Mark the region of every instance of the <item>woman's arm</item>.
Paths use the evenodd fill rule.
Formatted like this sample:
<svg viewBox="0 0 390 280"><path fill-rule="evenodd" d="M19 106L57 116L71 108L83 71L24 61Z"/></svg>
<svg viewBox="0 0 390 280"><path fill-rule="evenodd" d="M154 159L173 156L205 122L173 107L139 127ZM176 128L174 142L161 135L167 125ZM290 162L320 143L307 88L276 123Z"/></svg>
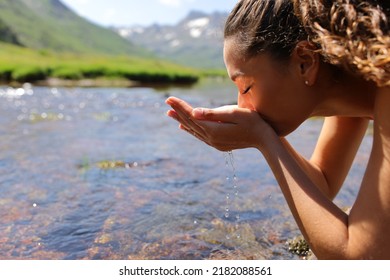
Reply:
<svg viewBox="0 0 390 280"><path fill-rule="evenodd" d="M282 139L282 142L291 154L306 171L321 190L331 201L338 193L349 171L365 133L369 122L367 119L360 118L338 117L326 117L317 144L310 160L303 157L292 148L286 140Z"/></svg>
<svg viewBox="0 0 390 280"><path fill-rule="evenodd" d="M390 257L390 244L389 240L390 232L390 207L390 125L388 121L390 117L390 94L380 94L376 107L373 150L357 201L353 207L349 216L339 209L327 196L318 183L318 170L316 175L308 161L303 161L274 131L271 127L250 112L236 108L229 108L228 112L223 110L194 112L189 105L182 101L172 100L168 103L175 109L167 114L181 122L181 127L191 133L196 133L198 138L210 145L217 143L216 148L235 148L256 147L262 152L271 168L278 182L297 223L316 256L322 259L388 258ZM357 139L352 145L353 149L348 148L348 140L333 146L331 139L335 142L335 136L328 138L320 137L313 159L325 167L333 162L338 167L338 158L342 163L340 169L330 166L326 173L333 168L339 175L325 181L344 181L346 170L352 161L352 155L356 153L356 147L361 141L365 125L359 122L360 129L353 130ZM339 141L348 139L349 134L336 129ZM348 149L347 156L348 160L344 161L341 155L344 149ZM332 152L331 146L335 154L325 161L322 157ZM333 127L324 127L325 131ZM332 131L328 131L328 136L332 135ZM339 119L340 123L348 121ZM231 140L237 137L239 141ZM322 147L322 153L317 151Z"/></svg>
<svg viewBox="0 0 390 280"><path fill-rule="evenodd" d="M314 183L297 163L281 142L277 140L277 135L271 136L261 148L278 181L295 219L317 257L324 259L389 259L390 255L390 134L390 112L388 108L390 104L390 90L383 89L377 94L375 110L374 140L372 153L367 168L358 196L349 216L344 213L320 192Z"/></svg>
<svg viewBox="0 0 390 280"><path fill-rule="evenodd" d="M360 118L334 117L325 118L323 127L315 149L310 160L305 158L295 151L293 147L284 138L280 139L284 146L295 159L300 166L316 185L329 199L333 199L340 189L346 177L367 128L368 120ZM269 127L256 112L246 109L241 109L236 106L230 106L213 109L197 109L193 110L191 106L182 100L175 98L171 98L166 101L176 110L168 112L168 115L176 119L181 123L180 127L209 145L223 151L253 147L257 147L261 141L257 139L263 136Z"/></svg>

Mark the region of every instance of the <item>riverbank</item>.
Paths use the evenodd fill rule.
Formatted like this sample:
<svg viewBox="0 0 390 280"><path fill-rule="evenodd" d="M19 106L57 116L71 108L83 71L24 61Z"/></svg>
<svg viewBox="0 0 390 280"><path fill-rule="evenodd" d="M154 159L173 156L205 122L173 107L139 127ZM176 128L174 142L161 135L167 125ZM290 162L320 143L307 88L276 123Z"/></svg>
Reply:
<svg viewBox="0 0 390 280"><path fill-rule="evenodd" d="M208 76L221 76L225 75L224 70L202 70L184 66L178 65L174 63L156 58L144 58L128 56L108 56L91 54L87 55L64 53L57 53L46 50L39 51L0 43L0 81L2 84L23 83L29 83L62 86L118 86L125 87L132 86L139 83L146 84L178 84L189 85L197 83L201 77Z"/></svg>

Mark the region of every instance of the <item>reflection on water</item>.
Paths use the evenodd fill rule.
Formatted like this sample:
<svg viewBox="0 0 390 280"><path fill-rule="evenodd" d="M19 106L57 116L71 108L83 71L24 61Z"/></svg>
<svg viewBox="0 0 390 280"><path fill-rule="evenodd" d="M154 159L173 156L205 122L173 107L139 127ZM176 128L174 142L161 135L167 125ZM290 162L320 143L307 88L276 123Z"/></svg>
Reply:
<svg viewBox="0 0 390 280"><path fill-rule="evenodd" d="M0 258L5 259L292 259L299 258L289 253L286 241L300 234L272 175L258 152L252 149L234 152L235 172L239 180L240 193L235 199L238 207L229 207L229 219L225 218L227 189L225 159L223 154L201 143L177 129L177 125L164 115L168 108L164 103L167 94L184 97L195 105L217 106L234 101L235 90L228 86L213 84L190 89L172 89L161 91L148 88L119 89L115 88L86 89L40 88L28 86L19 89L0 87L0 213ZM335 201L341 206L351 206L367 157L370 139L367 139L344 189ZM313 120L303 124L298 136L292 136L290 140L305 154L309 154L321 125L321 120ZM240 238L225 238L234 234Z"/></svg>

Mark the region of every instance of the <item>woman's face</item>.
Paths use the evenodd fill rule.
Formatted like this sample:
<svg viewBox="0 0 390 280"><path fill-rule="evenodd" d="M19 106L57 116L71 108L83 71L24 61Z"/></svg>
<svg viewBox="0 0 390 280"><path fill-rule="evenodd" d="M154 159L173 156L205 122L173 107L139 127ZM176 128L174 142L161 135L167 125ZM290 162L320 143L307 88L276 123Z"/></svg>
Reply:
<svg viewBox="0 0 390 280"><path fill-rule="evenodd" d="M312 112L313 108L308 92L307 87L299 76L299 66L289 62L284 63L276 61L269 55L262 54L248 60L243 57L239 52L233 39L225 40L224 54L225 64L229 75L236 85L238 89L238 106L257 111L274 129L281 136L285 136L293 131L304 121L309 117Z"/></svg>

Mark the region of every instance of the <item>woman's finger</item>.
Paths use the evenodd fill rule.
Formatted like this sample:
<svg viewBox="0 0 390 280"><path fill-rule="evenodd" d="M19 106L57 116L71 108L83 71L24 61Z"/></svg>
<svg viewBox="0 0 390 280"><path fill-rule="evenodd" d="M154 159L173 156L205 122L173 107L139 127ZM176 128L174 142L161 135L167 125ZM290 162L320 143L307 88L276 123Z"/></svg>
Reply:
<svg viewBox="0 0 390 280"><path fill-rule="evenodd" d="M205 108L196 108L192 110L192 117L198 120L203 120L221 122L232 123L236 123L234 114L238 107L233 105L231 106L225 106L213 109Z"/></svg>
<svg viewBox="0 0 390 280"><path fill-rule="evenodd" d="M191 131L193 131L199 134L203 134L203 130L195 121L194 123L194 119L192 116L192 112L193 108L186 102L180 99L173 97L171 97L165 102L169 105L175 110L171 111L173 110L168 111L168 115L176 120Z"/></svg>

